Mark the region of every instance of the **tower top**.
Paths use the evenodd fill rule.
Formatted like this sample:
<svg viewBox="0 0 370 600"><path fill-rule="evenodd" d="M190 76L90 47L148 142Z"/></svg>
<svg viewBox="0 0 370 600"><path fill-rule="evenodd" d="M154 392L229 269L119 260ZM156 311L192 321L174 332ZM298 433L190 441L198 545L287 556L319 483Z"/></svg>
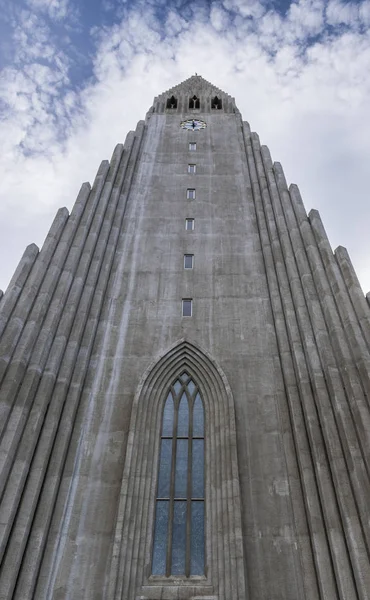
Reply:
<svg viewBox="0 0 370 600"><path fill-rule="evenodd" d="M187 113L189 109L198 109L202 112L209 112L213 109L220 109L224 112L239 112L236 107L234 98L196 73L192 76L175 86L164 92L154 99L153 108L153 112L165 112L167 108L177 112ZM194 99L194 104L190 101Z"/></svg>

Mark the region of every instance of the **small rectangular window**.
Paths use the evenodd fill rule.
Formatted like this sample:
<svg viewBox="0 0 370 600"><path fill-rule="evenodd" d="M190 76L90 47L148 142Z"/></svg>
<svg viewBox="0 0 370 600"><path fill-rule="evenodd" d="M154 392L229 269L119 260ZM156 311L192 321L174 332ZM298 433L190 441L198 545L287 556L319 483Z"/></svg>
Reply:
<svg viewBox="0 0 370 600"><path fill-rule="evenodd" d="M186 316L191 317L192 315L192 299L183 299L182 302L182 316Z"/></svg>
<svg viewBox="0 0 370 600"><path fill-rule="evenodd" d="M188 164L188 173L193 174L197 173L196 172L196 164Z"/></svg>
<svg viewBox="0 0 370 600"><path fill-rule="evenodd" d="M196 151L196 143L191 143L193 142L189 143L189 151Z"/></svg>
<svg viewBox="0 0 370 600"><path fill-rule="evenodd" d="M187 189L187 199L195 199L195 189Z"/></svg>
<svg viewBox="0 0 370 600"><path fill-rule="evenodd" d="M194 230L195 222L196 221L192 218L187 218L185 222L186 230L190 231L193 230Z"/></svg>
<svg viewBox="0 0 370 600"><path fill-rule="evenodd" d="M193 269L193 259L194 255L189 254L185 254L184 257L184 269Z"/></svg>

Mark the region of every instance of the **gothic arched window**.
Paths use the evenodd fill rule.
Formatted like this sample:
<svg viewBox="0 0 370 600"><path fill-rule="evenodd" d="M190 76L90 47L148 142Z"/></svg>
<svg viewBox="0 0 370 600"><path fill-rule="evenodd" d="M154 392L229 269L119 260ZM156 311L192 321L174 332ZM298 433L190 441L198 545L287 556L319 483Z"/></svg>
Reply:
<svg viewBox="0 0 370 600"><path fill-rule="evenodd" d="M166 108L169 109L176 109L177 107L177 99L172 95L171 97L167 99Z"/></svg>
<svg viewBox="0 0 370 600"><path fill-rule="evenodd" d="M214 109L221 109L222 107L222 99L221 99L216 96L212 99L211 104L211 108Z"/></svg>
<svg viewBox="0 0 370 600"><path fill-rule="evenodd" d="M189 108L192 109L199 109L200 107L200 102L199 98L195 95L193 97L189 99Z"/></svg>
<svg viewBox="0 0 370 600"><path fill-rule="evenodd" d="M205 569L204 506L204 407L197 386L185 371L171 387L164 406L161 429L161 442L157 490L152 566L152 574L166 576L174 575L188 577L195 575L204 575Z"/></svg>

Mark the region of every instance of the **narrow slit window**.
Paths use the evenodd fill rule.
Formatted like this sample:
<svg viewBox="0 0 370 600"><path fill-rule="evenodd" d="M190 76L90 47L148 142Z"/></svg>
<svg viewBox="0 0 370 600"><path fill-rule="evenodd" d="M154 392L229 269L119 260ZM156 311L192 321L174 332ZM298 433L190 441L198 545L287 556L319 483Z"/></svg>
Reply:
<svg viewBox="0 0 370 600"><path fill-rule="evenodd" d="M183 372L170 388L163 411L155 516L155 523L152 562L152 575L168 577L174 575L186 578L205 575L205 456L204 411L203 403L197 386L187 372Z"/></svg>
<svg viewBox="0 0 370 600"><path fill-rule="evenodd" d="M187 189L187 199L191 199L191 200L195 199L196 196L195 189L191 188L193 189Z"/></svg>
<svg viewBox="0 0 370 600"><path fill-rule="evenodd" d="M185 254L184 257L184 269L193 269L194 255L190 254Z"/></svg>
<svg viewBox="0 0 370 600"><path fill-rule="evenodd" d="M192 142L190 142L189 145L189 151L196 151L197 147L196 143Z"/></svg>
<svg viewBox="0 0 370 600"><path fill-rule="evenodd" d="M183 299L182 302L182 316L185 317L191 317L192 315L192 311L193 307L192 304L192 299Z"/></svg>
<svg viewBox="0 0 370 600"><path fill-rule="evenodd" d="M196 164L188 164L188 173L191 174L195 174L196 172Z"/></svg>
<svg viewBox="0 0 370 600"><path fill-rule="evenodd" d="M186 218L185 223L185 227L187 231L191 231L194 230L195 224L195 222L194 218Z"/></svg>

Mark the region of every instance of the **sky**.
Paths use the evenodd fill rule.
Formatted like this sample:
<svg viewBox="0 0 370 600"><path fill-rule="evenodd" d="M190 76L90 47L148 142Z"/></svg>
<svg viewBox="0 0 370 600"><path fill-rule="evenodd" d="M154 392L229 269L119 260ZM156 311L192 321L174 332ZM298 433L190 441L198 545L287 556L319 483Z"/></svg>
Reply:
<svg viewBox="0 0 370 600"><path fill-rule="evenodd" d="M342 245L348 249L365 294L370 290L370 198L369 194L370 152L370 0L343 2L339 0L214 0L0 0L0 289L5 289L27 245L33 242L41 246L58 208L64 206L71 210L82 181L93 181L100 161L110 157L114 148L147 112L156 96L197 72L216 86L233 96L242 115L270 149L273 159L282 163L288 181L299 185L307 211L314 207L319 210L333 248Z"/></svg>

